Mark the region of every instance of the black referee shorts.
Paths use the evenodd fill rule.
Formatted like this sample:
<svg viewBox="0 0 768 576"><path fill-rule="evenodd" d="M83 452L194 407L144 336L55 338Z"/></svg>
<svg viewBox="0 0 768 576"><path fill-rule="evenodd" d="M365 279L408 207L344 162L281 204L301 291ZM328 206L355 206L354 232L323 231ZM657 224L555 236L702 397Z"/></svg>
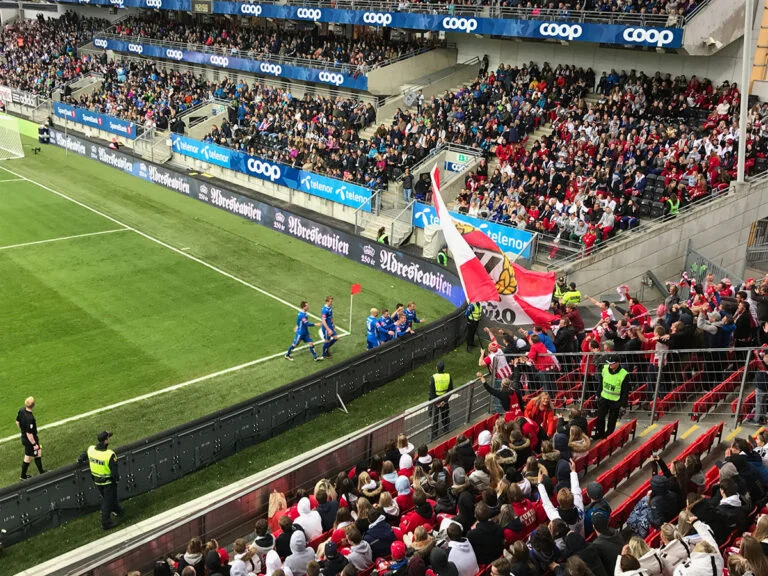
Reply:
<svg viewBox="0 0 768 576"><path fill-rule="evenodd" d="M27 441L22 441L22 445L24 446L25 456L33 457L37 457L38 455L37 450L33 450L33 445L31 444Z"/></svg>

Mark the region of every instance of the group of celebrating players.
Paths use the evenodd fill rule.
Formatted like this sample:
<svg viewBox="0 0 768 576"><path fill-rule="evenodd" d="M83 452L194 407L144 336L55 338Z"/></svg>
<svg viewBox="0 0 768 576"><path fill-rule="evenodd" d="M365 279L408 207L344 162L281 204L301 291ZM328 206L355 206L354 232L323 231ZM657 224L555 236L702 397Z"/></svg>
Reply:
<svg viewBox="0 0 768 576"><path fill-rule="evenodd" d="M412 325L424 321L417 316L414 302L410 302L405 306L400 303L396 304L394 313L390 314L388 309L383 309L380 317L378 309L372 308L369 315L366 319L366 331L367 349L372 349L387 341L413 333ZM308 301L301 301L294 331L294 338L285 355L286 359L292 361L291 353L302 342L306 342L315 361L321 361L332 356L329 349L338 341L338 335L333 316L333 296L327 296L320 316L320 333L323 343L321 355L317 354L309 329L318 325L310 320Z"/></svg>

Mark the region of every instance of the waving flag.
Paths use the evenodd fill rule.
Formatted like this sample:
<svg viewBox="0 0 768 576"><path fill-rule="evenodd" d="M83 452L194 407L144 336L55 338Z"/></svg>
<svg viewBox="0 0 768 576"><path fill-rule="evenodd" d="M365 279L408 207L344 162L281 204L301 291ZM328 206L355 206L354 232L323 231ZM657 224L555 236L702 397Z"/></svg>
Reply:
<svg viewBox="0 0 768 576"><path fill-rule="evenodd" d="M494 241L483 232L465 223L459 223L458 228L463 238L472 249L494 282L499 296L498 303L489 303L484 306L484 312L492 320L502 323L528 325L533 324L545 326L559 318L549 312L555 281L555 273L530 271L510 261Z"/></svg>
<svg viewBox="0 0 768 576"><path fill-rule="evenodd" d="M438 166L434 166L431 173L432 179L433 201L447 245L456 263L463 288L468 302L486 302L491 301L498 302L500 297L495 284L473 250L457 229L440 194L440 182Z"/></svg>

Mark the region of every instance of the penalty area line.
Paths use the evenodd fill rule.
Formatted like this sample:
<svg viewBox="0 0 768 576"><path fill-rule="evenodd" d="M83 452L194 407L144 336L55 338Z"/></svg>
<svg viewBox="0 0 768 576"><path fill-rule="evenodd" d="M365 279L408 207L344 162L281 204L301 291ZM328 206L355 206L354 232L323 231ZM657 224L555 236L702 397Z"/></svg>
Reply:
<svg viewBox="0 0 768 576"><path fill-rule="evenodd" d="M291 308L298 311L298 307L283 299L261 288L195 256L186 251L175 247L163 241L122 222L88 205L65 194L29 178L5 167L0 166L1 169L17 177L27 181L98 215L111 221L116 224L133 232L184 257L194 261L220 274ZM340 336L347 335L347 331L339 327L335 327ZM310 313L309 316L320 321L319 316Z"/></svg>
<svg viewBox="0 0 768 576"><path fill-rule="evenodd" d="M55 428L118 408L145 400L215 378L236 372L252 366L285 356L285 352L281 352L199 377L138 396L92 410L38 427L38 430L46 430ZM0 444L19 439L19 434L0 438ZM295 348L293 352L308 349L308 344Z"/></svg>

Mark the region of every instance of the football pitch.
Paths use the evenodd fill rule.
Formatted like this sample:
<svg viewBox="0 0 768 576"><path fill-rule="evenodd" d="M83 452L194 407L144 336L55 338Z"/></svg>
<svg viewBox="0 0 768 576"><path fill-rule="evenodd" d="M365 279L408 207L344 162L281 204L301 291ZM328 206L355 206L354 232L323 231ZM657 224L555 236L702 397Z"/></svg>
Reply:
<svg viewBox="0 0 768 576"><path fill-rule="evenodd" d="M303 376L365 349L364 320L370 307L393 307L396 301L416 300L419 313L430 321L447 312L452 305L422 289L108 167L49 146L39 155L0 163L0 293L2 310L0 376L4 392L0 398L0 486L17 480L21 453L14 416L26 396L34 395L45 464L49 469L72 461L102 428L115 431L118 446L198 417ZM334 358L315 364L307 350L294 351L295 362L289 364L282 357L291 339L299 300L310 300L310 313L318 314L325 295L334 295L337 327L349 327L349 286L360 281L364 290L356 297L352 331L333 346Z"/></svg>

